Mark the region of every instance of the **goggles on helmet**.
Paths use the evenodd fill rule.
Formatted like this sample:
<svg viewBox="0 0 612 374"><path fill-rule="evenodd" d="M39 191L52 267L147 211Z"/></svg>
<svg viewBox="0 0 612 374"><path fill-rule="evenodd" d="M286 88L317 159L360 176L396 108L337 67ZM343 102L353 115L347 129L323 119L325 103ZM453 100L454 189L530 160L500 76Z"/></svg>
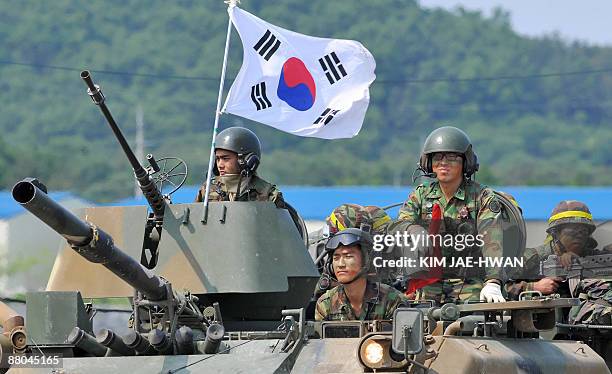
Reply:
<svg viewBox="0 0 612 374"><path fill-rule="evenodd" d="M337 249L341 245L348 246L361 243L361 236L353 233L340 232L330 238L327 242L326 247L327 250L333 250Z"/></svg>

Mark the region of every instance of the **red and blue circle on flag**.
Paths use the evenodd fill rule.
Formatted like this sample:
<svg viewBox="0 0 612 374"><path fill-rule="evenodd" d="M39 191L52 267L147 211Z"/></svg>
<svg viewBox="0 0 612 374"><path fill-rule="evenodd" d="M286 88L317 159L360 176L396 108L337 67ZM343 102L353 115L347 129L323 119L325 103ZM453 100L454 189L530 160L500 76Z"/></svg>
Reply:
<svg viewBox="0 0 612 374"><path fill-rule="evenodd" d="M295 57L291 57L282 66L277 92L277 96L293 108L300 111L305 111L311 108L314 104L316 97L316 86L313 78L303 62L299 59Z"/></svg>

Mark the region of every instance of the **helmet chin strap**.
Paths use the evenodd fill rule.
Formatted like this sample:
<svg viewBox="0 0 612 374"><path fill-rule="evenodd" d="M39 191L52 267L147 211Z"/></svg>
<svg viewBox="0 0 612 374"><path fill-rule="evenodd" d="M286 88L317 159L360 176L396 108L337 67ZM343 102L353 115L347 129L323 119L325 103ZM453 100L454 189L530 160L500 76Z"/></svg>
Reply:
<svg viewBox="0 0 612 374"><path fill-rule="evenodd" d="M564 253L568 251L567 250L558 237L558 233L554 232L550 234L552 235L553 241L553 242L556 248L557 249L558 249L560 253Z"/></svg>

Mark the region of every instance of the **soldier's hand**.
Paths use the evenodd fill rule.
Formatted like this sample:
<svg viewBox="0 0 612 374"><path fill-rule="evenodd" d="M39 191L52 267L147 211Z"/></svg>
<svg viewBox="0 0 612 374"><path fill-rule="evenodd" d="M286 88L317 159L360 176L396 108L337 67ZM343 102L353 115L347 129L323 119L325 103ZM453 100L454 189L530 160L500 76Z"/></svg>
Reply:
<svg viewBox="0 0 612 374"><path fill-rule="evenodd" d="M482 289L480 295L480 301L484 301L488 303L505 302L505 299L502 294L500 285L496 283L492 282L487 282Z"/></svg>
<svg viewBox="0 0 612 374"><path fill-rule="evenodd" d="M574 259L574 258L578 258L580 257L576 254L568 251L568 252L563 253L560 257L560 262L563 268L568 269L571 265Z"/></svg>
<svg viewBox="0 0 612 374"><path fill-rule="evenodd" d="M550 278L546 277L538 281L534 284L534 290L540 292L544 295L552 294L558 289L559 283L563 279L556 277Z"/></svg>

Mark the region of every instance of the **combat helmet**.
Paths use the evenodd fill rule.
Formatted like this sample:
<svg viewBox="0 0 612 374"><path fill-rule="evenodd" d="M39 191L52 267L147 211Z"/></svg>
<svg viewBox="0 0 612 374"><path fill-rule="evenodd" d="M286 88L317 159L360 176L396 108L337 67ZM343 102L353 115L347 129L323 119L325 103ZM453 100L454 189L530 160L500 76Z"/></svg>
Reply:
<svg viewBox="0 0 612 374"><path fill-rule="evenodd" d="M422 151L419 160L419 168L427 173L433 173L432 162L432 154L439 152L454 152L464 154L463 165L463 173L467 179L479 169L477 157L472 148L472 144L470 139L466 133L458 128L451 126L445 126L434 130L429 134L424 143Z"/></svg>
<svg viewBox="0 0 612 374"><path fill-rule="evenodd" d="M351 283L357 279L374 271L374 267L370 257L370 253L373 246L372 236L366 231L356 228L347 228L336 233L330 237L326 244L325 249L328 254L325 266L325 271L337 281L335 278L333 267L333 253L340 245L348 246L356 244L359 244L362 256L362 267L358 274L350 281L347 283Z"/></svg>
<svg viewBox="0 0 612 374"><path fill-rule="evenodd" d="M548 227L546 231L550 234L556 230L561 225L569 223L577 223L587 225L590 231L589 234L592 234L596 227L592 219L592 215L587 205L582 202L574 200L565 200L558 203L553 210L548 221Z"/></svg>
<svg viewBox="0 0 612 374"><path fill-rule="evenodd" d="M240 127L230 127L220 132L215 139L215 150L220 149L228 150L237 154L240 169L249 173L255 172L261 160L261 145L259 140L255 133L246 128ZM220 175L215 163L213 171L214 175Z"/></svg>
<svg viewBox="0 0 612 374"><path fill-rule="evenodd" d="M340 231L350 228L360 228L371 234L379 234L384 233L391 222L390 216L382 209L376 206L364 206L356 204L350 204L346 203L336 207L326 219L326 223L329 234L335 234Z"/></svg>

